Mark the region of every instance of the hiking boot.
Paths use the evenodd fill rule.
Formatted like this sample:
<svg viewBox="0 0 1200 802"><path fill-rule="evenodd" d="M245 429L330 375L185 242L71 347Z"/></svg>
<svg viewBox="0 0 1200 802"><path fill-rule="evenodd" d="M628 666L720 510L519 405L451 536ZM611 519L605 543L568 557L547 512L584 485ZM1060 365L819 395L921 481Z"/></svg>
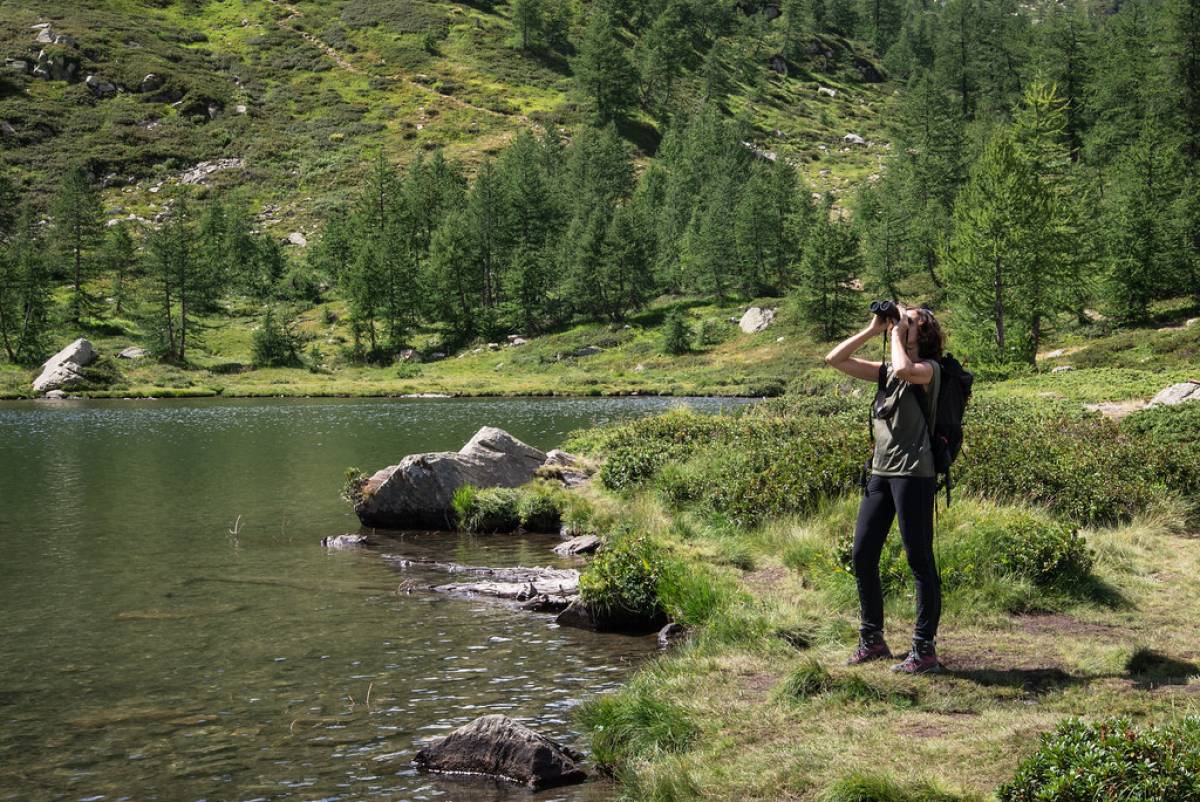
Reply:
<svg viewBox="0 0 1200 802"><path fill-rule="evenodd" d="M879 659L891 658L892 654L882 635L860 636L860 643L852 655L847 661L847 665L856 665Z"/></svg>
<svg viewBox="0 0 1200 802"><path fill-rule="evenodd" d="M941 666L938 661L933 641L914 641L911 649L903 662L892 666L891 670L900 673L915 674L935 673L941 671Z"/></svg>

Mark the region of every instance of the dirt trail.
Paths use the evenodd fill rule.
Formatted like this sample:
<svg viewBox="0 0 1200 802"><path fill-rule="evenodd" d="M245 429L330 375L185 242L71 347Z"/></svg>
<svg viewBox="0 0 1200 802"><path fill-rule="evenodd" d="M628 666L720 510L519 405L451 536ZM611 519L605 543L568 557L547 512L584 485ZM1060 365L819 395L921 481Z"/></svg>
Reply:
<svg viewBox="0 0 1200 802"><path fill-rule="evenodd" d="M303 16L303 12L298 8L283 0L267 0L272 4L284 9L289 12L288 16L277 21L278 26L298 35L306 41L317 47L346 72L360 75L365 73L342 53L313 34L298 29L288 23ZM385 76L391 80L404 84L464 109L522 123L540 131L542 127L523 114L508 114L476 105L450 94L443 93L402 73Z"/></svg>

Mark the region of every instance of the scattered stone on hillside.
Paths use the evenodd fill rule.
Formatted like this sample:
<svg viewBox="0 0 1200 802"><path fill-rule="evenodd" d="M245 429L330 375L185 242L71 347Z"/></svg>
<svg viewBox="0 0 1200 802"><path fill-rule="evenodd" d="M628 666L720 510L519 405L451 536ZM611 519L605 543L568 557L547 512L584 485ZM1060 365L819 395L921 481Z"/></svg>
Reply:
<svg viewBox="0 0 1200 802"><path fill-rule="evenodd" d="M1065 350L1060 348L1046 353L1044 358L1048 359L1052 359L1059 358L1065 355Z"/></svg>
<svg viewBox="0 0 1200 802"><path fill-rule="evenodd" d="M1200 401L1200 380L1194 380L1175 384L1164 389L1154 396L1148 406L1152 407L1162 405L1175 405L1190 401Z"/></svg>
<svg viewBox="0 0 1200 802"><path fill-rule="evenodd" d="M370 539L367 535L356 533L347 533L339 535L326 537L321 540L321 545L326 548L337 549L341 549L354 548L368 546L372 544Z"/></svg>
<svg viewBox="0 0 1200 802"><path fill-rule="evenodd" d="M553 551L561 556L573 556L593 553L600 547L601 543L600 539L594 535L580 535L554 547Z"/></svg>
<svg viewBox="0 0 1200 802"><path fill-rule="evenodd" d="M747 149L756 159L773 163L777 161L777 153L761 148L753 143L748 141L741 141L741 145Z"/></svg>
<svg viewBox="0 0 1200 802"><path fill-rule="evenodd" d="M422 355L416 349L409 348L401 351L399 355L399 361L409 363L419 363L423 361Z"/></svg>
<svg viewBox="0 0 1200 802"><path fill-rule="evenodd" d="M837 96L837 90L832 88L822 86L818 86L817 93L828 96L832 98Z"/></svg>
<svg viewBox="0 0 1200 802"><path fill-rule="evenodd" d="M53 80L73 82L77 79L80 67L78 58L62 52L51 54L42 49L39 54L32 72L32 76L45 80Z"/></svg>
<svg viewBox="0 0 1200 802"><path fill-rule="evenodd" d="M866 140L859 135L853 132L845 134L842 138L843 142L854 145L865 145L867 144Z"/></svg>
<svg viewBox="0 0 1200 802"><path fill-rule="evenodd" d="M646 369L644 364L638 363L633 370L639 373L644 372Z"/></svg>
<svg viewBox="0 0 1200 802"><path fill-rule="evenodd" d="M51 400L62 400L67 398L67 394L61 390L50 390L45 394L45 398Z"/></svg>
<svg viewBox="0 0 1200 802"><path fill-rule="evenodd" d="M518 339L524 339L524 335L518 334L510 334L506 336L506 340L510 343Z"/></svg>
<svg viewBox="0 0 1200 802"><path fill-rule="evenodd" d="M84 380L81 369L96 360L97 354L89 341L83 338L79 338L61 350L44 363L42 372L33 383L34 392L43 393L58 389L68 389Z"/></svg>
<svg viewBox="0 0 1200 802"><path fill-rule="evenodd" d="M7 57L5 60L5 69L22 73L27 75L32 68L32 64L29 60L16 58Z"/></svg>
<svg viewBox="0 0 1200 802"><path fill-rule="evenodd" d="M785 337L783 336L779 336L776 340L777 344L785 341Z"/></svg>
<svg viewBox="0 0 1200 802"><path fill-rule="evenodd" d="M492 351L496 351L501 348L500 344L496 342L489 342L486 346L488 350Z"/></svg>
<svg viewBox="0 0 1200 802"><path fill-rule="evenodd" d="M1185 328L1189 328L1198 322L1200 318L1191 318L1186 320L1184 324Z"/></svg>
<svg viewBox="0 0 1200 802"><path fill-rule="evenodd" d="M546 460L545 453L522 442L501 429L484 426L458 452L432 452L407 455L397 464L376 472L364 485L362 497L354 509L363 525L390 528L453 528L452 496L458 488L468 484L478 487L516 487L530 481Z"/></svg>
<svg viewBox="0 0 1200 802"><path fill-rule="evenodd" d="M602 353L602 349L593 345L588 345L574 351L572 355L576 357L586 357Z"/></svg>
<svg viewBox="0 0 1200 802"><path fill-rule="evenodd" d="M659 630L657 638L658 645L660 649L666 649L683 640L687 635L687 631L685 627L678 623L672 622L665 625Z"/></svg>
<svg viewBox="0 0 1200 802"><path fill-rule="evenodd" d="M147 350L143 348L135 346L131 346L124 349L118 354L118 358L129 359L131 360L145 358L148 354Z"/></svg>
<svg viewBox="0 0 1200 802"><path fill-rule="evenodd" d="M748 333L755 333L764 330L770 325L774 318L776 313L776 309L769 309L758 307L750 307L742 316L739 321L739 326L742 331Z"/></svg>
<svg viewBox="0 0 1200 802"><path fill-rule="evenodd" d="M429 360L434 361L441 360L446 358L446 353L441 351L434 351L429 356Z"/></svg>
<svg viewBox="0 0 1200 802"><path fill-rule="evenodd" d="M1148 402L1142 400L1128 400L1122 401L1103 402L1083 405L1086 410L1096 412L1110 419L1119 421L1130 414L1146 407Z"/></svg>
<svg viewBox="0 0 1200 802"><path fill-rule="evenodd" d="M100 98L106 98L111 97L117 94L117 89L116 85L93 74L89 74L85 79L84 84L95 97Z"/></svg>
<svg viewBox="0 0 1200 802"><path fill-rule="evenodd" d="M147 93L157 91L162 88L165 83L165 79L161 76L155 73L149 73L144 76L139 85L139 93Z"/></svg>
<svg viewBox="0 0 1200 802"><path fill-rule="evenodd" d="M15 137L17 133L13 126L6 121L0 120L0 137L6 138Z"/></svg>
<svg viewBox="0 0 1200 802"><path fill-rule="evenodd" d="M1054 374L1072 371L1074 368L1070 365L1061 365L1053 368L1051 372Z"/></svg>
<svg viewBox="0 0 1200 802"><path fill-rule="evenodd" d="M529 343L526 339L518 336L510 340L509 343L510 346L519 346Z"/></svg>
<svg viewBox="0 0 1200 802"><path fill-rule="evenodd" d="M480 717L447 735L435 739L418 751L413 762L420 769L440 773L485 775L524 785L536 790L581 782L587 777L579 765L582 755L501 714L493 714Z"/></svg>
<svg viewBox="0 0 1200 802"><path fill-rule="evenodd" d="M245 160L241 158L224 158L219 160L201 162L180 174L179 182L183 184L206 184L210 176L217 172L230 169L241 169L245 167Z"/></svg>
<svg viewBox="0 0 1200 802"><path fill-rule="evenodd" d="M287 238L287 242L292 245L302 248L307 247L308 242L306 237L300 232L291 232Z"/></svg>

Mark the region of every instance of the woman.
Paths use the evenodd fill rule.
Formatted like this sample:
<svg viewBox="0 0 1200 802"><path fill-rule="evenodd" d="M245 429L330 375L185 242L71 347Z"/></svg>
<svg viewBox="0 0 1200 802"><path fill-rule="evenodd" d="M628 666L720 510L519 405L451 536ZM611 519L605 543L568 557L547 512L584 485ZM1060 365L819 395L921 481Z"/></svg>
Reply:
<svg viewBox="0 0 1200 802"><path fill-rule="evenodd" d="M826 363L854 377L878 383L872 414L874 449L871 467L857 519L853 549L853 561L860 602L860 643L847 663L858 664L892 656L883 636L884 614L879 562L885 540L896 515L909 566L915 576L917 617L912 648L904 661L892 667L894 671L916 674L940 670L934 644L941 611L940 581L933 554L933 513L936 482L928 422L934 420L943 344L941 329L929 310L900 307L898 322L874 314L868 327L836 346L825 358ZM881 332L888 332L890 364L861 359L852 355Z"/></svg>

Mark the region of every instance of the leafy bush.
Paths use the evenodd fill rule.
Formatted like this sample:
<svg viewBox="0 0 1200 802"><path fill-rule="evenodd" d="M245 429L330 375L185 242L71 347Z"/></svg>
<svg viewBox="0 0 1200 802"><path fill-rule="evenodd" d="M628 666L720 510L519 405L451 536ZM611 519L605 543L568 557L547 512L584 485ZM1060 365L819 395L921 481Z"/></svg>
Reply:
<svg viewBox="0 0 1200 802"><path fill-rule="evenodd" d="M1161 478L1169 488L1187 495L1200 495L1200 402L1187 402L1171 406L1162 405L1140 411L1122 421L1121 428L1143 448L1151 470Z"/></svg>
<svg viewBox="0 0 1200 802"><path fill-rule="evenodd" d="M346 469L343 487L340 493L341 498L352 505L356 505L365 498L365 486L370 476L357 468L351 467Z"/></svg>
<svg viewBox="0 0 1200 802"><path fill-rule="evenodd" d="M611 769L635 758L682 751L692 742L699 731L687 712L678 705L657 697L644 681L635 681L622 690L587 701L578 710L577 719L588 736L593 758L598 765Z"/></svg>
<svg viewBox="0 0 1200 802"><path fill-rule="evenodd" d="M1127 719L1113 718L1094 723L1072 718L1064 722L1052 733L1043 735L1038 750L1019 764L1014 780L999 789L997 795L1001 802L1036 802L1117 799L1163 802L1200 798L1200 717L1190 716L1174 724L1137 730Z"/></svg>
<svg viewBox="0 0 1200 802"><path fill-rule="evenodd" d="M650 617L660 612L662 608L659 596L659 583L667 570L667 562L661 546L644 534L635 534L625 529L611 533L604 549L594 558L580 577L580 598L587 606L602 611L619 611Z"/></svg>
<svg viewBox="0 0 1200 802"><path fill-rule="evenodd" d="M538 532L558 532L563 509L567 506L567 493L561 486L544 482L534 482L520 489L516 509L520 526L527 531Z"/></svg>

